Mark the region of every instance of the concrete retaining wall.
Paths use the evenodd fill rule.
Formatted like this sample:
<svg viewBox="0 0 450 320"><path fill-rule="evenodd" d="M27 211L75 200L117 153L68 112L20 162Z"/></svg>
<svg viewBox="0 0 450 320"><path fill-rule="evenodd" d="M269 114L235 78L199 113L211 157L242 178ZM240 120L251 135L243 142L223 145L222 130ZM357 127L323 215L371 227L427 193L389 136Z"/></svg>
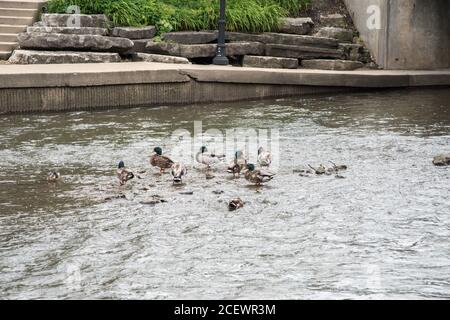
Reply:
<svg viewBox="0 0 450 320"><path fill-rule="evenodd" d="M450 86L450 71L378 71L374 70L342 71L268 69L148 63L112 63L106 64L53 65L8 65L0 66L0 114L27 112L66 111L91 109L122 108L141 106L219 102L282 97L321 93L327 93L374 88L394 88L414 86Z"/></svg>
<svg viewBox="0 0 450 320"><path fill-rule="evenodd" d="M142 106L188 104L214 102L223 102L265 98L274 98L298 95L339 92L350 89L331 87L288 86L251 84L213 83L202 83L194 81L180 83L165 83L95 86L87 87L64 87L46 88L0 89L3 105L0 109L0 113L13 113L59 111L90 110L137 107Z"/></svg>
<svg viewBox="0 0 450 320"><path fill-rule="evenodd" d="M450 1L445 0L344 0L364 41L372 51L378 63L385 69L429 69L450 68ZM381 29L369 29L368 21L374 12L367 13L370 6L375 6L379 8Z"/></svg>

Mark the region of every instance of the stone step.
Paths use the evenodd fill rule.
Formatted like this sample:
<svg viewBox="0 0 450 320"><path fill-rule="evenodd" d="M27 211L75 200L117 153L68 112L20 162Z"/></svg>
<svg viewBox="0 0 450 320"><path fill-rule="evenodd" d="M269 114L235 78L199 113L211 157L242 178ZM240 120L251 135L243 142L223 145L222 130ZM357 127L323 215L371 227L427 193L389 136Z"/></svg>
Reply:
<svg viewBox="0 0 450 320"><path fill-rule="evenodd" d="M37 16L39 10L33 9L11 8L3 8L2 5L2 1L0 1L0 16L4 16L23 17L33 17Z"/></svg>
<svg viewBox="0 0 450 320"><path fill-rule="evenodd" d="M0 42L0 51L11 51L15 49L18 45L18 43L16 42Z"/></svg>
<svg viewBox="0 0 450 320"><path fill-rule="evenodd" d="M133 47L133 42L127 38L107 37L96 35L55 34L48 33L19 33L18 39L21 49L38 50L82 51L113 52L125 52L129 50Z"/></svg>
<svg viewBox="0 0 450 320"><path fill-rule="evenodd" d="M0 51L0 60L6 60L10 57L11 53L10 51Z"/></svg>
<svg viewBox="0 0 450 320"><path fill-rule="evenodd" d="M132 55L132 60L136 62L151 62L162 63L183 64L191 64L187 58L182 57L178 57L163 55L154 54L140 53L136 53Z"/></svg>
<svg viewBox="0 0 450 320"><path fill-rule="evenodd" d="M271 56L288 58L303 59L323 59L327 58L332 59L341 59L344 55L343 49L338 49L324 48L312 46L298 46L278 44L266 44L265 49L266 55Z"/></svg>
<svg viewBox="0 0 450 320"><path fill-rule="evenodd" d="M231 32L226 33L226 40L232 42L236 41L255 42L259 42L267 44L276 44L296 46L312 46L326 48L338 48L339 42L338 40L332 38L311 36L305 35L301 35L281 33L265 33L255 34L249 33Z"/></svg>
<svg viewBox="0 0 450 320"><path fill-rule="evenodd" d="M7 33L0 33L0 42L17 42L17 34Z"/></svg>
<svg viewBox="0 0 450 320"><path fill-rule="evenodd" d="M299 65L298 60L299 59L285 58L265 56L252 56L246 55L243 59L243 67L269 68L293 69L297 69Z"/></svg>
<svg viewBox="0 0 450 320"><path fill-rule="evenodd" d="M111 36L116 37L120 37L127 38L133 40L140 40L144 39L153 38L156 34L156 27L154 26L149 26L140 28L134 27L116 27L112 29Z"/></svg>
<svg viewBox="0 0 450 320"><path fill-rule="evenodd" d="M4 24L0 24L0 33L15 33L17 34L26 30L27 26L28 25L14 25Z"/></svg>
<svg viewBox="0 0 450 320"><path fill-rule="evenodd" d="M0 7L3 8L11 8L32 9L38 9L47 1L35 1L37 0L29 1L23 1L5 0L1 0L0 3Z"/></svg>
<svg viewBox="0 0 450 320"><path fill-rule="evenodd" d="M108 29L102 28L81 27L77 28L73 27L55 27L33 26L28 26L27 29L27 33L52 33L63 34L94 35L108 36Z"/></svg>
<svg viewBox="0 0 450 320"><path fill-rule="evenodd" d="M41 14L41 20L45 26L54 27L71 27L76 22L79 26L83 27L106 28L108 27L109 21L105 15L101 14L90 15L80 14Z"/></svg>
<svg viewBox="0 0 450 320"><path fill-rule="evenodd" d="M217 45L215 44L201 44L189 45L173 43L149 41L146 46L146 52L151 53L184 57L189 59L200 58L211 58L216 55ZM226 56L263 55L264 55L264 44L257 42L234 42L226 44Z"/></svg>
<svg viewBox="0 0 450 320"><path fill-rule="evenodd" d="M93 52L63 51L45 51L23 50L15 50L9 59L9 62L15 64L55 64L78 63L109 63L120 62L122 57L117 53Z"/></svg>
<svg viewBox="0 0 450 320"><path fill-rule="evenodd" d="M5 16L0 16L0 24L19 25L30 25L33 23L34 19L34 17L23 17Z"/></svg>
<svg viewBox="0 0 450 320"><path fill-rule="evenodd" d="M280 24L280 31L284 33L292 34L305 35L309 34L314 26L314 22L313 21L310 17L305 17L307 18L285 18L281 19Z"/></svg>
<svg viewBox="0 0 450 320"><path fill-rule="evenodd" d="M194 31L185 31L181 32L170 32L162 34L162 39L165 41L178 43L183 44L206 44L211 43L216 41L218 36L217 32L213 31L202 31L198 32Z"/></svg>

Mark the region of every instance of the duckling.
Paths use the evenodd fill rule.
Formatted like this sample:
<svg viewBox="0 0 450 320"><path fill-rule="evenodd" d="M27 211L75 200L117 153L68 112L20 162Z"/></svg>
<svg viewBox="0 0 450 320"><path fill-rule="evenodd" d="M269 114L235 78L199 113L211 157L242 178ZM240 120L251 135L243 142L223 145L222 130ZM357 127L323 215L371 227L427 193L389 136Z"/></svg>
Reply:
<svg viewBox="0 0 450 320"><path fill-rule="evenodd" d="M155 147L153 151L154 151L150 159L150 163L153 167L157 167L160 168L160 173L164 173L166 169L171 169L174 164L174 163L171 159L167 157L162 155L162 148L160 147Z"/></svg>
<svg viewBox="0 0 450 320"><path fill-rule="evenodd" d="M205 164L209 170L210 166L211 168L211 165L216 164L222 161L225 157L224 155L218 155L207 153L208 151L206 147L202 146L200 150L197 154L196 156L196 160L198 163Z"/></svg>
<svg viewBox="0 0 450 320"><path fill-rule="evenodd" d="M271 181L275 175L275 174L265 170L260 169L256 170L254 164L247 164L247 167L245 172L245 176L246 180L259 186L260 185L267 182Z"/></svg>
<svg viewBox="0 0 450 320"><path fill-rule="evenodd" d="M244 156L242 151L238 150L235 154L235 157L228 167L227 170L229 173L233 173L234 177L239 177L241 172L241 171L245 169L247 164L247 161Z"/></svg>
<svg viewBox="0 0 450 320"><path fill-rule="evenodd" d="M271 165L272 161L272 157L271 153L267 151L262 147L261 146L258 150L258 162L261 167L268 167Z"/></svg>
<svg viewBox="0 0 450 320"><path fill-rule="evenodd" d="M61 176L59 172L53 171L54 172L50 172L47 176L47 181L50 183L55 183L59 181L61 181Z"/></svg>
<svg viewBox="0 0 450 320"><path fill-rule="evenodd" d="M187 170L186 166L182 163L176 163L172 166L172 169L171 173L173 177L173 183L176 184L181 184L182 182L183 177L187 175Z"/></svg>
<svg viewBox="0 0 450 320"><path fill-rule="evenodd" d="M228 207L229 211L234 211L243 207L244 207L244 202L241 200L242 199L238 197L233 199L229 202Z"/></svg>
<svg viewBox="0 0 450 320"><path fill-rule="evenodd" d="M125 166L124 161L120 161L118 167L118 168L116 171L117 176L119 180L119 182L121 186L125 185L128 181L132 180L135 176L131 171L125 168Z"/></svg>

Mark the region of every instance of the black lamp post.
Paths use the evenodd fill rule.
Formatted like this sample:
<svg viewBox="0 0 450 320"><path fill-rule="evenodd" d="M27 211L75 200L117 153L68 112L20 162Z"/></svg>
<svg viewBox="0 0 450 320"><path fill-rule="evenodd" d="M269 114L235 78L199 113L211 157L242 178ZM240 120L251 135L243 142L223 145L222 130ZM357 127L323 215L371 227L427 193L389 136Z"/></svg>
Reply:
<svg viewBox="0 0 450 320"><path fill-rule="evenodd" d="M226 0L220 0L220 11L219 24L218 22L219 27L218 42L216 56L213 60L213 64L218 65L228 65L229 61L227 57L226 57L225 34L226 17L225 12L226 4Z"/></svg>

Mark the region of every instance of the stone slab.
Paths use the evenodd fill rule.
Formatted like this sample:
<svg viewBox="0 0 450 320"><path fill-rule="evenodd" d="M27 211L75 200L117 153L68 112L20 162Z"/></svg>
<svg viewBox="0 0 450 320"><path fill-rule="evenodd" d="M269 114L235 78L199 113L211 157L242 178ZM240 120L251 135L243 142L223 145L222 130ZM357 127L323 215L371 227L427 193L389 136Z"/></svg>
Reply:
<svg viewBox="0 0 450 320"><path fill-rule="evenodd" d="M217 45L215 44L208 44L186 45L174 43L158 42L150 41L146 47L146 51L152 53L178 56L188 58L211 58L216 55ZM258 55L264 55L264 44L256 42L233 42L226 45L226 55L229 56Z"/></svg>
<svg viewBox="0 0 450 320"><path fill-rule="evenodd" d="M31 33L22 33L18 35L19 45L21 49L44 50L62 50L89 51L112 52L125 52L133 47L133 42L129 39L110 37L105 37L97 35L85 35L63 34Z"/></svg>
<svg viewBox="0 0 450 320"><path fill-rule="evenodd" d="M332 27L324 27L320 29L319 29L315 36L320 37L332 38L337 40L340 42L352 42L353 40L353 31L349 29L340 28Z"/></svg>
<svg viewBox="0 0 450 320"><path fill-rule="evenodd" d="M156 34L156 28L153 26L148 26L146 27L141 28L129 27L116 27L111 30L111 36L116 37L129 38L127 39L135 40L148 39L153 38Z"/></svg>
<svg viewBox="0 0 450 320"><path fill-rule="evenodd" d="M260 56L252 56L246 55L243 59L243 67L270 68L294 69L298 68L299 64L298 59L282 58L278 57Z"/></svg>
<svg viewBox="0 0 450 320"><path fill-rule="evenodd" d="M298 46L275 44L266 44L266 55L270 56L290 58L301 59L327 58L338 59L343 58L343 51L339 49L322 48L318 47L306 46Z"/></svg>
<svg viewBox="0 0 450 320"><path fill-rule="evenodd" d="M320 37L303 35L298 35L278 33L264 33L264 37L263 41L267 44L278 44L296 46L310 46L328 48L337 48L339 43L336 39Z"/></svg>
<svg viewBox="0 0 450 320"><path fill-rule="evenodd" d="M363 46L359 44L342 43L338 45L340 46L339 47L344 53L345 60L358 61L360 60L362 56Z"/></svg>
<svg viewBox="0 0 450 320"><path fill-rule="evenodd" d="M338 13L334 13L336 14L331 14L321 15L320 18L321 25L324 26L332 27L345 28L347 27L347 20L345 16Z"/></svg>
<svg viewBox="0 0 450 320"><path fill-rule="evenodd" d="M27 27L27 33L47 33L70 34L76 34L81 35L85 34L90 35L95 35L108 36L108 29L104 28L81 27L77 28L71 27L55 27L35 26Z"/></svg>
<svg viewBox="0 0 450 320"><path fill-rule="evenodd" d="M42 14L41 19L42 23L46 26L53 27L89 27L104 28L108 28L109 24L109 20L106 16L101 14L97 15L71 14Z"/></svg>
<svg viewBox="0 0 450 320"><path fill-rule="evenodd" d="M93 52L84 52L62 51L44 51L22 50L15 50L8 61L13 64L44 64L89 63L107 63L120 62L121 58L119 54L115 53Z"/></svg>
<svg viewBox="0 0 450 320"><path fill-rule="evenodd" d="M142 53L137 53L133 55L133 61L140 62L152 62L163 63L184 64L190 64L189 60L183 57L178 57L163 55L154 54Z"/></svg>
<svg viewBox="0 0 450 320"><path fill-rule="evenodd" d="M217 32L211 31L201 31L197 32L191 31L187 31L183 32L171 32L162 34L162 39L167 42L173 42L181 44L207 44L216 41L218 36Z"/></svg>
<svg viewBox="0 0 450 320"><path fill-rule="evenodd" d="M280 24L280 30L281 32L291 34L306 35L310 33L314 26L314 23L312 19L308 17L309 18L285 18L281 19Z"/></svg>

